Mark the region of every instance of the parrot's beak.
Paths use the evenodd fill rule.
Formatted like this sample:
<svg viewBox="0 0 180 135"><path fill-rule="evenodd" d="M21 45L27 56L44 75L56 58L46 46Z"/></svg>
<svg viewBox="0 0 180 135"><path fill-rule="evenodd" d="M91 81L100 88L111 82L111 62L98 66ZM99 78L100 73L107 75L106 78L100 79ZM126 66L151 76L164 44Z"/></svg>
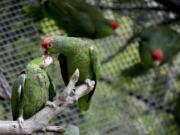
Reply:
<svg viewBox="0 0 180 135"><path fill-rule="evenodd" d="M52 56L48 55L43 55L41 64L40 65L41 68L45 68L49 66L49 65L53 63L53 59Z"/></svg>
<svg viewBox="0 0 180 135"><path fill-rule="evenodd" d="M157 60L156 61L155 60L153 64L154 66L155 67L161 66L160 65L161 61Z"/></svg>

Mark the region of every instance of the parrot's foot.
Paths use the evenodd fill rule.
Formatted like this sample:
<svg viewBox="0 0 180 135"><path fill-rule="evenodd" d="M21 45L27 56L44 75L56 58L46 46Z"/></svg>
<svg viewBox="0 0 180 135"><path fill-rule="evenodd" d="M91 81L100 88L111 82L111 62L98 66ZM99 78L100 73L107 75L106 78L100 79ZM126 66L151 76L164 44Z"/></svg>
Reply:
<svg viewBox="0 0 180 135"><path fill-rule="evenodd" d="M23 117L19 117L17 121L18 121L20 129L21 128L22 128L24 124L24 120Z"/></svg>
<svg viewBox="0 0 180 135"><path fill-rule="evenodd" d="M95 81L88 79L86 79L85 82L91 91L94 87L95 83Z"/></svg>
<svg viewBox="0 0 180 135"><path fill-rule="evenodd" d="M50 106L48 107L56 109L57 107L53 102L49 101L47 101L46 104L46 106Z"/></svg>
<svg viewBox="0 0 180 135"><path fill-rule="evenodd" d="M41 130L43 131L45 135L47 135L46 128L45 127Z"/></svg>

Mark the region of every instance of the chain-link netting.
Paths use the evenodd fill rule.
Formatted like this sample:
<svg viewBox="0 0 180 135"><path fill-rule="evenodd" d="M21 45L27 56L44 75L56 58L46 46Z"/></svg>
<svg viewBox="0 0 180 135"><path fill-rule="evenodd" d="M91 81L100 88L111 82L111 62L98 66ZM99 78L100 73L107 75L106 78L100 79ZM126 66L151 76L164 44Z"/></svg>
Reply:
<svg viewBox="0 0 180 135"><path fill-rule="evenodd" d="M64 123L71 123L78 126L82 135L176 135L180 134L178 127L173 117L172 112L176 103L174 100L177 97L179 89L179 68L180 62L179 55L176 56L171 63L171 69L175 76L173 81L171 77L168 82L169 65L165 64L160 67L160 71L158 75L154 69L152 69L140 76L131 78L123 76L122 71L140 61L140 57L137 49L139 44L137 40L129 44L125 50L117 54L113 59L106 63L102 63L101 68L101 78L98 82L96 91L93 97L90 109L86 112L81 112L76 105L68 109L52 121L52 125L60 125ZM20 72L24 70L26 64L33 58L40 55L39 47L40 41L44 36L55 35L65 35L65 32L56 26L54 21L46 18L39 22L34 22L32 18L23 12L22 7L25 5L31 4L34 0L0 0L0 66L2 74L1 85L6 83L7 81L11 87L13 82L16 79ZM121 0L87 0L87 2L100 8L107 19L115 19L119 22L121 31L118 37L111 36L103 39L96 39L94 42L98 49L100 60L102 61L113 55L121 47L138 31L145 27L153 25L159 25L162 23L169 23L177 16L160 5L152 0L130 0L126 2L120 3ZM50 70L51 75L59 93L63 90L64 84L60 75L59 64L55 63ZM9 101L1 101L0 112L0 119L12 119L10 105ZM174 23L170 26L178 31L179 31L178 23Z"/></svg>

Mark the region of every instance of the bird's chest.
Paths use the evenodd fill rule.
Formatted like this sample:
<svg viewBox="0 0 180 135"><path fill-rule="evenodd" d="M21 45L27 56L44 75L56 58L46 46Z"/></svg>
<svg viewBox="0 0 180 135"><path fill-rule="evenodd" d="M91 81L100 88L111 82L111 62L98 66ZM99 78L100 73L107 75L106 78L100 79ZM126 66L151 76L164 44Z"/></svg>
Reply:
<svg viewBox="0 0 180 135"><path fill-rule="evenodd" d="M41 99L41 100L45 100L47 97L44 96L48 96L48 92L49 82L47 81L48 79L47 75L39 73L37 73L30 76L31 77L26 78L25 87L25 93L24 91L25 97L32 97L33 102L34 101ZM27 99L32 100L28 98L27 98Z"/></svg>
<svg viewBox="0 0 180 135"><path fill-rule="evenodd" d="M75 55L67 59L68 76L69 79L71 76L77 68L78 68L80 72L79 81L77 82L81 83L85 81L84 80L87 78L91 78L90 79L92 78L92 74L90 59L86 53L86 55L82 55L79 54Z"/></svg>

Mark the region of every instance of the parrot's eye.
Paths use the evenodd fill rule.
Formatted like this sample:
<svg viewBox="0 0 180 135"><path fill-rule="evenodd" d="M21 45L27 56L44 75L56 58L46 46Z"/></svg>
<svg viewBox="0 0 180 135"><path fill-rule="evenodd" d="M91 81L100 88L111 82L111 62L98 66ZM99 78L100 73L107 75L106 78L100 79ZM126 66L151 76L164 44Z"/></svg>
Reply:
<svg viewBox="0 0 180 135"><path fill-rule="evenodd" d="M51 42L52 40L52 38L50 37L45 38L43 41L42 40L41 46L46 49L52 46Z"/></svg>
<svg viewBox="0 0 180 135"><path fill-rule="evenodd" d="M113 20L111 20L110 25L111 23L111 28L114 30L118 28L119 26L117 21Z"/></svg>
<svg viewBox="0 0 180 135"><path fill-rule="evenodd" d="M164 55L162 51L160 50L154 50L152 53L153 60L156 60L161 61L164 57Z"/></svg>
<svg viewBox="0 0 180 135"><path fill-rule="evenodd" d="M48 47L49 48L51 48L53 45L51 42Z"/></svg>

